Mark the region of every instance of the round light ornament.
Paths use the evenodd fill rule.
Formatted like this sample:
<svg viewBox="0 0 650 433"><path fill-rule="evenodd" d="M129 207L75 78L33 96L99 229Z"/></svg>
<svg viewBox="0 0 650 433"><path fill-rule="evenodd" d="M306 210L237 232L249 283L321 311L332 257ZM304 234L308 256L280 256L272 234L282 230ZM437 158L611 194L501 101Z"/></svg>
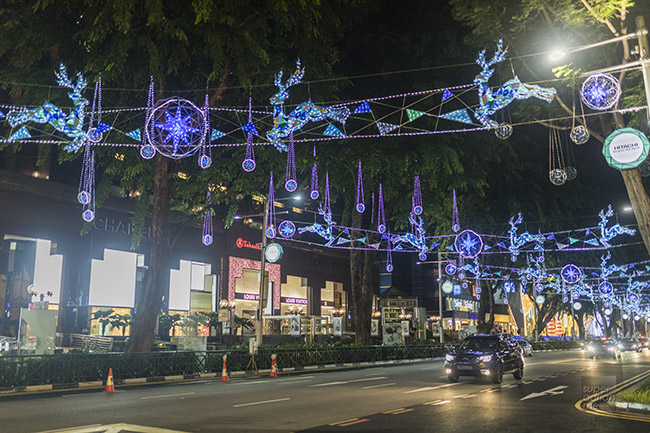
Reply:
<svg viewBox="0 0 650 433"><path fill-rule="evenodd" d="M573 303L573 309L577 311L581 310L582 306L582 304L578 301L577 301Z"/></svg>
<svg viewBox="0 0 650 433"><path fill-rule="evenodd" d="M293 179L290 179L285 182L285 189L289 192L295 192L298 186L297 181Z"/></svg>
<svg viewBox="0 0 650 433"><path fill-rule="evenodd" d="M388 272L392 272L394 268L392 264L393 263L388 263L386 266L387 273Z"/></svg>
<svg viewBox="0 0 650 433"><path fill-rule="evenodd" d="M209 234L205 234L202 239L202 243L206 246L208 246L212 244L213 242L213 236Z"/></svg>
<svg viewBox="0 0 650 433"><path fill-rule="evenodd" d="M562 269L560 273L563 281L568 284L575 284L581 279L582 275L582 271L579 267L574 264L566 264Z"/></svg>
<svg viewBox="0 0 650 433"><path fill-rule="evenodd" d="M535 300L536 300L536 303L540 305L545 303L545 297L542 295L538 295Z"/></svg>
<svg viewBox="0 0 650 433"><path fill-rule="evenodd" d="M77 198L79 203L83 205L86 205L90 203L91 195L86 191L80 191L78 194Z"/></svg>
<svg viewBox="0 0 650 433"><path fill-rule="evenodd" d="M607 110L615 106L620 98L621 92L620 84L616 78L609 74L595 74L588 77L584 82L581 89L581 96L583 103L593 110Z"/></svg>
<svg viewBox="0 0 650 433"><path fill-rule="evenodd" d="M482 252L484 244L480 235L471 230L464 230L455 237L454 246L457 252L464 258L474 258Z"/></svg>
<svg viewBox="0 0 650 433"><path fill-rule="evenodd" d="M206 169L210 167L212 162L212 159L207 155L204 154L199 157L199 162L198 160L199 165L202 169Z"/></svg>
<svg viewBox="0 0 650 433"><path fill-rule="evenodd" d="M180 159L193 155L205 144L205 113L189 100L177 97L171 97L157 102L147 117L145 124L145 129L146 142L155 147L156 151L171 159Z"/></svg>
<svg viewBox="0 0 650 433"><path fill-rule="evenodd" d="M450 294L453 292L454 286L452 282L450 281L446 281L442 283L441 290L446 294Z"/></svg>
<svg viewBox="0 0 650 433"><path fill-rule="evenodd" d="M359 213L363 213L365 210L365 204L363 203L358 203L356 206L356 211Z"/></svg>
<svg viewBox="0 0 650 433"><path fill-rule="evenodd" d="M87 222L91 222L94 220L95 216L94 212L92 210L88 209L82 212L82 219Z"/></svg>
<svg viewBox="0 0 650 433"><path fill-rule="evenodd" d="M507 139L512 135L513 131L513 129L512 125L505 123L500 123L495 129L495 134L499 139L503 140Z"/></svg>
<svg viewBox="0 0 650 433"><path fill-rule="evenodd" d="M291 221L289 220L285 220L280 223L278 227L279 231L279 234L284 238L290 238L295 234L296 230L295 224Z"/></svg>
<svg viewBox="0 0 650 433"><path fill-rule="evenodd" d="M413 207L413 211L415 215L421 215L423 212L423 207L421 205L417 205Z"/></svg>
<svg viewBox="0 0 650 433"><path fill-rule="evenodd" d="M570 133L570 139L577 145L581 145L585 143L589 140L590 136L590 132L586 127L582 125L577 126L573 127Z"/></svg>
<svg viewBox="0 0 650 433"><path fill-rule="evenodd" d="M598 287L598 291L603 295L607 295L613 292L613 288L612 284L607 281L603 281L605 282L600 283Z"/></svg>
<svg viewBox="0 0 650 433"><path fill-rule="evenodd" d="M567 181L571 181L575 179L577 176L577 170L576 168L571 166L567 166L565 169L565 170L567 177Z"/></svg>
<svg viewBox="0 0 650 433"><path fill-rule="evenodd" d="M567 181L567 176L568 178L566 171L562 169L554 169L550 171L549 172L549 179L551 183L557 186L561 186L562 185Z"/></svg>
<svg viewBox="0 0 650 433"><path fill-rule="evenodd" d="M319 191L317 190L312 190L310 193L310 198L313 200L317 200L319 197Z"/></svg>
<svg viewBox="0 0 650 433"><path fill-rule="evenodd" d="M140 154L143 159L147 159L148 160L152 159L155 155L156 151L155 147L149 144L146 144L140 147Z"/></svg>
<svg viewBox="0 0 650 433"><path fill-rule="evenodd" d="M252 172L256 168L256 164L255 160L249 158L245 158L242 163L242 167L245 172Z"/></svg>

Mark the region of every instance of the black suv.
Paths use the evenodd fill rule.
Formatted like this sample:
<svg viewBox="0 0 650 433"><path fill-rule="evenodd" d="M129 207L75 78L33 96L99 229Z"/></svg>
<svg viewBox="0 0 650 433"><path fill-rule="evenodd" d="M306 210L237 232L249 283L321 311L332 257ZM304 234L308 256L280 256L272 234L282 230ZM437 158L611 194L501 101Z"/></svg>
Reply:
<svg viewBox="0 0 650 433"><path fill-rule="evenodd" d="M494 384L502 383L503 373L513 373L515 380L523 379L524 357L521 350L512 336L505 334L495 334L493 335L476 335L470 336L463 340L453 353L445 355L445 371L450 382L457 382L460 376L489 377Z"/></svg>

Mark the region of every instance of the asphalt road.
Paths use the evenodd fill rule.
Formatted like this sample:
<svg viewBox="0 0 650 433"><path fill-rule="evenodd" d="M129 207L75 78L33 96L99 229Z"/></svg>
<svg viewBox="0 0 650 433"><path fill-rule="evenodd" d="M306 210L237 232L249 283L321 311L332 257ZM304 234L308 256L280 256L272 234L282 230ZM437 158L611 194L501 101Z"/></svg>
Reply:
<svg viewBox="0 0 650 433"><path fill-rule="evenodd" d="M585 395L604 386L611 386L650 369L650 350L640 353L624 353L621 361L608 359L590 360L583 351L539 353L527 359L523 381L517 381L510 375L505 376L502 385L494 385L485 379L461 378L458 383L450 384L444 375L441 361L420 362L412 364L328 372L314 372L270 378L265 377L233 379L227 383L211 380L132 387L118 387L116 393L90 392L66 392L0 398L0 433L32 433L62 429L61 432L95 433L225 432L518 432L650 432L650 423L603 417L578 411L573 405Z"/></svg>

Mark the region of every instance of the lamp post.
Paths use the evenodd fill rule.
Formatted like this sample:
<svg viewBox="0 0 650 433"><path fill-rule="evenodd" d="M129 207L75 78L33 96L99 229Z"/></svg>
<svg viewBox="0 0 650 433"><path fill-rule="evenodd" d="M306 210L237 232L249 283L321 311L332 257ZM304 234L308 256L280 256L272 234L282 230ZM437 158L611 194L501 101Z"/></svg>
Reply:
<svg viewBox="0 0 650 433"><path fill-rule="evenodd" d="M299 195L293 195L295 196L284 198L276 198L272 204L266 198L264 201L264 212L260 214L241 216L236 216L235 219L240 219L250 217L263 216L262 233L262 242L258 244L261 250L260 264L259 291L259 298L256 316L256 340L258 345L262 345L263 331L263 313L265 304L264 299L266 291L264 281L266 257L265 255L267 244L267 222L269 214L270 206L276 206L277 201L278 202L289 200L300 200L303 198ZM275 213L278 214L286 214L289 212L287 211Z"/></svg>
<svg viewBox="0 0 650 433"><path fill-rule="evenodd" d="M231 346L232 335L233 323L234 310L236 305L236 300L229 301L223 298L220 302L220 306L222 309L225 308L228 310L229 332L228 344L228 348L232 347Z"/></svg>

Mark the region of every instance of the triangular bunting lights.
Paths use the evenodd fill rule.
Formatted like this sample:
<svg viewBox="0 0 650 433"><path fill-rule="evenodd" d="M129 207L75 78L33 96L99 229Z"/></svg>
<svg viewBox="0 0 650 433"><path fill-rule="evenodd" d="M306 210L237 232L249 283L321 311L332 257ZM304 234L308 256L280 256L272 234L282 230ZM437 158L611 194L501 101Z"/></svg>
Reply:
<svg viewBox="0 0 650 433"><path fill-rule="evenodd" d="M452 92L447 88L445 88L443 92L442 99L443 102L453 97L454 96Z"/></svg>
<svg viewBox="0 0 650 433"><path fill-rule="evenodd" d="M330 124L325 130L323 133L325 135L330 136L345 137L345 134L336 127L334 125Z"/></svg>
<svg viewBox="0 0 650 433"><path fill-rule="evenodd" d="M344 238L340 238L338 239L336 244L339 245L343 244L351 242L349 241L351 240Z"/></svg>
<svg viewBox="0 0 650 433"><path fill-rule="evenodd" d="M440 115L440 117L445 119L468 124L474 124L466 109L461 109L451 112Z"/></svg>
<svg viewBox="0 0 650 433"><path fill-rule="evenodd" d="M355 114L364 113L368 113L372 112L371 108L368 102L366 101L362 103L352 112Z"/></svg>
<svg viewBox="0 0 650 433"><path fill-rule="evenodd" d="M111 126L105 123L101 122L99 122L96 128L95 133L98 134L103 134L103 133L112 129Z"/></svg>
<svg viewBox="0 0 650 433"><path fill-rule="evenodd" d="M380 135L385 135L390 132L398 128L400 126L398 125L381 122L377 122L377 125Z"/></svg>
<svg viewBox="0 0 650 433"><path fill-rule="evenodd" d="M596 246L600 246L599 241L599 240L595 238L591 238L593 239L585 240L584 242L591 245Z"/></svg>
<svg viewBox="0 0 650 433"><path fill-rule="evenodd" d="M570 237L569 236L569 241L571 245L579 241L578 240L578 239Z"/></svg>
<svg viewBox="0 0 650 433"><path fill-rule="evenodd" d="M141 131L140 129L136 129L126 133L127 136L136 140L137 141L141 141Z"/></svg>
<svg viewBox="0 0 650 433"><path fill-rule="evenodd" d="M242 130L248 133L250 133L254 135L259 135L257 130L253 123L251 122L249 122L247 123L241 127Z"/></svg>
<svg viewBox="0 0 650 433"><path fill-rule="evenodd" d="M424 112L410 109L406 109L407 115L409 119L410 122L412 122L416 119L420 117L425 114Z"/></svg>
<svg viewBox="0 0 650 433"><path fill-rule="evenodd" d="M19 140L29 138L31 138L31 135L25 126L23 126L19 129L9 137L9 140Z"/></svg>
<svg viewBox="0 0 650 433"><path fill-rule="evenodd" d="M210 141L214 141L224 136L225 134L224 132L214 129L211 130Z"/></svg>

